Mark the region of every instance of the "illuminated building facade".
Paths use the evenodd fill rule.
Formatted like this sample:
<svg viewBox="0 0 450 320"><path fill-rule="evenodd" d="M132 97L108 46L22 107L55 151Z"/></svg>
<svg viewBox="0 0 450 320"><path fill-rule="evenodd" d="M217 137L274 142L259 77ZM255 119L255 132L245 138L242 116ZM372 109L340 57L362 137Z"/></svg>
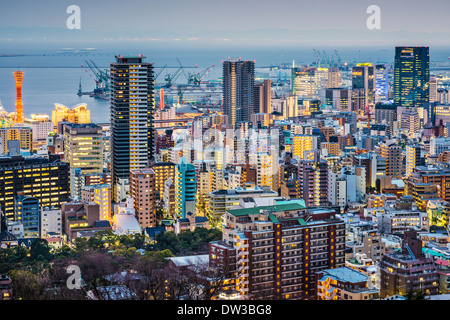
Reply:
<svg viewBox="0 0 450 320"><path fill-rule="evenodd" d="M316 68L304 67L292 67L292 72L291 87L293 95L302 96L313 96L316 92Z"/></svg>
<svg viewBox="0 0 450 320"><path fill-rule="evenodd" d="M408 177L413 173L414 168L421 165L421 149L420 145L407 145L406 148L406 172L405 176Z"/></svg>
<svg viewBox="0 0 450 320"><path fill-rule="evenodd" d="M378 300L379 296L379 289L369 285L370 280L368 276L358 271L346 266L346 267L337 268L324 270L317 273L316 292L316 300Z"/></svg>
<svg viewBox="0 0 450 320"><path fill-rule="evenodd" d="M65 160L70 163L70 167L73 169L78 168L81 170L81 174L94 173L101 173L103 169L103 140L102 129L100 126L93 124L81 124L65 123L63 128L64 134L64 144Z"/></svg>
<svg viewBox="0 0 450 320"><path fill-rule="evenodd" d="M155 181L156 195L157 199L162 199L164 194L165 183L169 178L174 179L175 171L175 164L171 162L158 162L150 165L150 167L155 173Z"/></svg>
<svg viewBox="0 0 450 320"><path fill-rule="evenodd" d="M30 157L17 156L13 157L0 157L0 207L6 218L14 219L14 198L19 192L23 192L24 196L37 198L41 207L51 207L60 208L62 203L66 202L70 199L69 168L69 164L58 160L41 157Z"/></svg>
<svg viewBox="0 0 450 320"><path fill-rule="evenodd" d="M0 137L3 143L2 147L2 151L5 156L8 152L8 145L7 141L16 140L20 141L20 149L26 149L31 151L33 146L33 135L32 128L26 127L12 127L8 128L0 128Z"/></svg>
<svg viewBox="0 0 450 320"><path fill-rule="evenodd" d="M388 94L389 92L389 86L388 65L386 64L375 64L375 101L378 102L384 101L388 100L389 96Z"/></svg>
<svg viewBox="0 0 450 320"><path fill-rule="evenodd" d="M439 288L439 276L434 262L432 257L427 258L422 251L422 242L417 236L417 231L406 231L402 243L400 252L387 253L383 257L380 263L380 297L384 298L395 295L405 295L410 291L416 292L422 289L426 295L433 295L438 294Z"/></svg>
<svg viewBox="0 0 450 320"><path fill-rule="evenodd" d="M90 110L87 109L87 104L83 103L77 104L73 108L69 108L61 104L56 103L55 108L52 112L52 122L54 127L57 127L59 122L67 122L81 124L90 123L91 121Z"/></svg>
<svg viewBox="0 0 450 320"><path fill-rule="evenodd" d="M345 263L345 222L334 217L334 212L322 209L312 209L307 211L304 206L297 202L285 201L280 204L250 208L228 210L224 217L224 224L222 241L211 242L209 254L210 266L214 268L226 267L229 272L230 280L235 284L235 288L240 295L253 299L287 299L292 300L315 299L315 277L316 273L326 269L343 267Z"/></svg>
<svg viewBox="0 0 450 320"><path fill-rule="evenodd" d="M156 196L155 175L155 171L151 168L145 168L141 169L135 169L130 171L129 179L130 189L130 195L134 200L134 207L136 218L143 229L149 227L156 227Z"/></svg>
<svg viewBox="0 0 450 320"><path fill-rule="evenodd" d="M111 169L114 189L120 179L128 179L131 170L146 168L153 159L155 154L154 141L154 123L153 116L155 107L154 96L154 69L153 64L144 62L144 56L130 57L116 56L116 62L110 64L111 86L111 105L110 109L111 129Z"/></svg>
<svg viewBox="0 0 450 320"><path fill-rule="evenodd" d="M304 159L304 152L308 151L312 151L318 148L318 138L317 136L309 135L295 135L293 138L293 157L298 157L298 159Z"/></svg>
<svg viewBox="0 0 450 320"><path fill-rule="evenodd" d="M107 184L99 184L95 185L86 186L82 187L82 201L89 203L95 203L99 205L99 210L100 220L105 220L112 221L112 210L111 206L112 200L112 196L111 185Z"/></svg>
<svg viewBox="0 0 450 320"><path fill-rule="evenodd" d="M14 202L15 206L15 214L14 221L20 221L23 225L23 234L24 238L38 238L40 235L40 210L39 199L35 198L36 197L25 196L23 192L18 192Z"/></svg>
<svg viewBox="0 0 450 320"><path fill-rule="evenodd" d="M397 105L407 107L419 107L424 103L429 103L429 97L430 73L429 66L430 60L428 47L396 47L395 53L394 74L394 101Z"/></svg>

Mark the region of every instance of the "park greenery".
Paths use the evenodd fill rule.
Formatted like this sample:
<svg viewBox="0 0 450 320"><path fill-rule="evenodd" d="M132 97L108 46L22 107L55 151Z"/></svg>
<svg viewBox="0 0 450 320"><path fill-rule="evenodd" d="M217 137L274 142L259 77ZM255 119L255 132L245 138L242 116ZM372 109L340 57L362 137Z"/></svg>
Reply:
<svg viewBox="0 0 450 320"><path fill-rule="evenodd" d="M129 291L133 291L133 297L143 299L161 299L169 297L179 296L182 288L177 281L183 277L179 276L171 280L179 290L170 294L166 292L162 296L161 285L162 281L169 282L168 275L178 274L180 270L172 270L168 272L156 272L170 268L167 258L176 256L202 254L208 253L208 242L222 239L221 231L213 229L198 228L194 231L184 230L177 234L172 231L160 232L153 240L142 234L118 235L109 230L100 231L90 238L76 238L72 244L56 248L51 247L45 239L35 239L30 247L17 246L0 250L0 274L6 274L12 279L13 296L17 299L85 299L88 292L92 292L99 299L105 298L104 292L98 289L118 282L111 279L111 275L131 272L140 276L139 281L127 287ZM68 276L66 268L70 265L77 265L81 270L84 285L82 290L68 290L66 284ZM141 292L146 292L145 298Z"/></svg>

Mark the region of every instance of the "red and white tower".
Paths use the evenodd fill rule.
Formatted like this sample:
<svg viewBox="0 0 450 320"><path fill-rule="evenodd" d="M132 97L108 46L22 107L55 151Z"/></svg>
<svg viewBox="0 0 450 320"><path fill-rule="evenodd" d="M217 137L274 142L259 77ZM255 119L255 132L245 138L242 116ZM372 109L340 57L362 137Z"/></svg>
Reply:
<svg viewBox="0 0 450 320"><path fill-rule="evenodd" d="M14 74L16 89L16 105L15 110L14 123L23 123L24 121L24 115L22 99L22 90L23 76L24 72L22 71L17 71L12 73L14 73Z"/></svg>

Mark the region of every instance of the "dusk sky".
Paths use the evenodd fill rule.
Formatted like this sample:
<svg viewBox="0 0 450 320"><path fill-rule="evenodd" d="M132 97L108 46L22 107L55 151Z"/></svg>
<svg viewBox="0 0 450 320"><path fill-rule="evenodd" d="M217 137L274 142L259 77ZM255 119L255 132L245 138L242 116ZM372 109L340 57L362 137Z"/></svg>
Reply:
<svg viewBox="0 0 450 320"><path fill-rule="evenodd" d="M0 43L13 45L18 43L51 44L84 44L98 47L104 44L120 41L174 43L192 43L214 45L307 45L425 45L448 46L450 39L450 20L448 16L450 9L450 0L341 0L337 1L325 0L281 0L275 1L259 0L173 0L155 1L151 0L105 1L79 0L45 0L35 1L15 0L13 1L2 1L0 13ZM81 30L69 30L66 26L67 15L66 8L70 5L78 5L81 10ZM381 30L369 30L365 24L370 15L366 11L369 5L378 5L381 10Z"/></svg>

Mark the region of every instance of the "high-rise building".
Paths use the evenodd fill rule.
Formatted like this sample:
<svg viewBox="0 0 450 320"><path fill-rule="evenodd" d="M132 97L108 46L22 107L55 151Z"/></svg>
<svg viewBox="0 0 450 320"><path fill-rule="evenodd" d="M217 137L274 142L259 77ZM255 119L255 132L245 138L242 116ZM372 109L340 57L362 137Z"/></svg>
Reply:
<svg viewBox="0 0 450 320"><path fill-rule="evenodd" d="M194 165L187 162L184 156L180 158L180 162L175 168L175 177L174 181L175 187L175 211L178 218L185 219L189 211L195 214L196 206L197 185L196 170Z"/></svg>
<svg viewBox="0 0 450 320"><path fill-rule="evenodd" d="M318 159L316 154L314 160L303 160L299 161L299 170L298 174L299 180L299 187L301 195L308 207L313 206L324 206L328 205L328 173L329 169L327 161Z"/></svg>
<svg viewBox="0 0 450 320"><path fill-rule="evenodd" d="M386 175L395 178L401 178L402 174L402 147L394 142L393 140L389 140L384 143L379 143L380 149L380 156L386 159Z"/></svg>
<svg viewBox="0 0 450 320"><path fill-rule="evenodd" d="M420 129L420 119L418 111L416 108L409 108L409 109L401 113L401 128L405 130L406 130L408 136L411 137Z"/></svg>
<svg viewBox="0 0 450 320"><path fill-rule="evenodd" d="M248 122L251 121L251 116L254 112L254 83L255 61L230 60L223 62L223 113L228 116L228 123L234 126L239 122L244 121Z"/></svg>
<svg viewBox="0 0 450 320"><path fill-rule="evenodd" d="M375 64L375 101L378 102L385 101L389 99L389 84L388 65L386 64Z"/></svg>
<svg viewBox="0 0 450 320"><path fill-rule="evenodd" d="M154 127L153 123L154 101L154 72L152 63L144 63L144 56L130 57L121 56L116 56L116 62L110 64L111 86L111 106L110 110L111 128L111 169L114 189L120 179L128 178L131 170L146 168L155 155L154 144Z"/></svg>
<svg viewBox="0 0 450 320"><path fill-rule="evenodd" d="M16 71L14 72L13 72L15 80L16 92L16 101L14 119L14 123L23 123L25 119L23 107L22 94L22 88L24 71Z"/></svg>
<svg viewBox="0 0 450 320"><path fill-rule="evenodd" d="M370 63L358 63L352 70L352 81L353 99L352 103L354 111L360 114L365 112L365 108L371 106L375 105L376 74L374 65Z"/></svg>
<svg viewBox="0 0 450 320"><path fill-rule="evenodd" d="M421 149L420 145L407 145L406 148L406 172L405 176L408 177L413 173L413 169L416 167L421 165Z"/></svg>
<svg viewBox="0 0 450 320"><path fill-rule="evenodd" d="M397 105L405 107L419 107L423 104L429 102L430 71L429 66L430 60L428 47L396 47L395 52L394 77L394 101Z"/></svg>
<svg viewBox="0 0 450 320"><path fill-rule="evenodd" d="M103 169L103 143L102 128L95 124L82 124L66 123L63 125L64 147L65 159L70 165L71 169L79 168L81 170L81 174L96 173L101 173Z"/></svg>
<svg viewBox="0 0 450 320"><path fill-rule="evenodd" d="M304 67L292 67L292 72L291 87L293 95L302 96L313 96L316 92L316 68Z"/></svg>
<svg viewBox="0 0 450 320"><path fill-rule="evenodd" d="M130 176L129 180L130 188L130 195L134 200L134 206L136 218L143 229L150 227L156 227L156 196L155 175L155 171L150 168L144 168L142 169L135 169L130 171Z"/></svg>
<svg viewBox="0 0 450 320"><path fill-rule="evenodd" d="M254 87L254 112L252 113L264 113L269 114L272 112L271 103L271 81L270 79L266 79L261 83L256 83Z"/></svg>

